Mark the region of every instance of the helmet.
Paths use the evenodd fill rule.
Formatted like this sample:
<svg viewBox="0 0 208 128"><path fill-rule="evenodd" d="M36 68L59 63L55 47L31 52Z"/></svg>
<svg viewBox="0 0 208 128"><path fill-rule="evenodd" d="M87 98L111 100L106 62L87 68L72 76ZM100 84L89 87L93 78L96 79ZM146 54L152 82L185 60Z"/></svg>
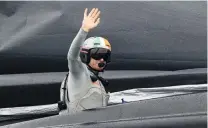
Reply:
<svg viewBox="0 0 208 128"><path fill-rule="evenodd" d="M82 47L80 51L80 57L82 62L88 65L90 61L91 56L93 58L98 58L99 60L99 56L101 56L106 62L107 63L111 62L110 61L111 50L111 46L108 40L102 37L91 37L87 39L82 46ZM98 57L97 55L98 55L99 55Z"/></svg>

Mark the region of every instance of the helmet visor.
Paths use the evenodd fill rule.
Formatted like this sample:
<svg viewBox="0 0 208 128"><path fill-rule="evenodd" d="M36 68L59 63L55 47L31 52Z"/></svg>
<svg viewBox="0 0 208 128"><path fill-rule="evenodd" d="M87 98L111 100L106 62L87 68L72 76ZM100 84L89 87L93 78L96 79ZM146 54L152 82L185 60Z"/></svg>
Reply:
<svg viewBox="0 0 208 128"><path fill-rule="evenodd" d="M94 48L90 50L90 55L93 59L98 60L103 59L107 62L110 62L111 51L107 49L103 48Z"/></svg>

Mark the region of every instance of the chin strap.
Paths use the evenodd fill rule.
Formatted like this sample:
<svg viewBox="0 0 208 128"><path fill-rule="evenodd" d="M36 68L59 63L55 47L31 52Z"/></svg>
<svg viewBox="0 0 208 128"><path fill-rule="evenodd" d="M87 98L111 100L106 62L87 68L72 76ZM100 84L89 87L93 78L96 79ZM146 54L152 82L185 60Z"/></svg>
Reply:
<svg viewBox="0 0 208 128"><path fill-rule="evenodd" d="M106 92L109 92L109 87L108 89L109 83L109 82L103 78L104 77L99 76L99 72L101 72L96 70L92 69L89 65L88 68L91 72L91 75L90 75L92 82L94 82L98 80L100 80L104 87ZM104 71L103 69L102 71Z"/></svg>

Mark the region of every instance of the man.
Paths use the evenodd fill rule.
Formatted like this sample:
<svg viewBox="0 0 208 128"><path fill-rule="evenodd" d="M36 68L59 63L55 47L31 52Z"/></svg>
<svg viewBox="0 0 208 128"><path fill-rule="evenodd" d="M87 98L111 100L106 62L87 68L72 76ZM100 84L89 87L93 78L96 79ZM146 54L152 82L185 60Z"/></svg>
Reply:
<svg viewBox="0 0 208 128"><path fill-rule="evenodd" d="M78 33L74 39L67 54L69 72L68 75L62 83L61 90L61 100L65 102L67 107L67 111L70 113L74 113L79 112L83 110L95 108L100 107L107 106L109 98L109 94L106 91L104 87L107 83L103 78L99 77L99 72L103 72L106 66L110 61L111 50L111 46L109 42L105 39L101 37L91 37L86 40L87 34L93 29L100 23L100 12L97 8L93 8L87 16L87 7L84 12L84 16L83 20L82 25ZM66 93L64 95L63 93L64 88Z"/></svg>

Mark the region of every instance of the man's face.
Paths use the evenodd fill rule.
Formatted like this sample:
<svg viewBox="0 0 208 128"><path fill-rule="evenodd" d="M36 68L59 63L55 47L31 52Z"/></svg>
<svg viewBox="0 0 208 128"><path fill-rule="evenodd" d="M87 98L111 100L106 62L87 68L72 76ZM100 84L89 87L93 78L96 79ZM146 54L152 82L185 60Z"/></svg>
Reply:
<svg viewBox="0 0 208 128"><path fill-rule="evenodd" d="M99 71L104 70L102 69L106 66L101 67L99 67L99 63L104 63L106 65L107 61L108 63L110 59L110 54L111 54L109 50L108 49L100 48L95 48L90 50L90 54L91 58L89 63L90 67L94 69Z"/></svg>
<svg viewBox="0 0 208 128"><path fill-rule="evenodd" d="M90 67L94 69L99 71L103 70L104 67L99 67L98 64L101 63L105 63L106 65L106 63L103 58L99 59L100 60L96 60L92 58L91 59L89 63Z"/></svg>

